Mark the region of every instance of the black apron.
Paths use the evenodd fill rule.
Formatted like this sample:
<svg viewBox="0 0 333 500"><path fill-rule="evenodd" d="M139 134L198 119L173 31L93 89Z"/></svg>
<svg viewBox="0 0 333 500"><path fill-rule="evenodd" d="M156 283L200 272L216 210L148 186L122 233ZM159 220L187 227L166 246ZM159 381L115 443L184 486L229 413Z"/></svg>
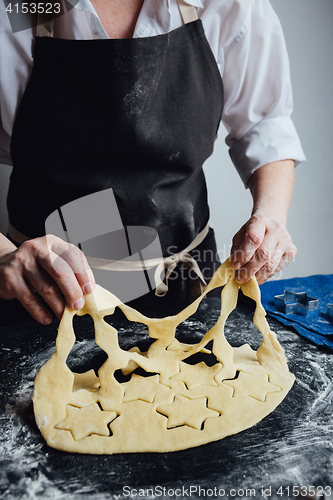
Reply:
<svg viewBox="0 0 333 500"><path fill-rule="evenodd" d="M54 211L63 205L89 194L112 188L124 226L149 226L158 232L164 256L177 252L188 246L206 225L209 218L206 185L202 165L212 152L223 109L223 88L221 76L204 32L201 20L196 20L166 34L146 38L87 40L68 40L37 36L35 40L33 70L18 110L11 139L11 151L13 166L7 202L10 223L18 231L32 238L45 235L45 220ZM208 236L210 248L217 250L211 230Z"/></svg>

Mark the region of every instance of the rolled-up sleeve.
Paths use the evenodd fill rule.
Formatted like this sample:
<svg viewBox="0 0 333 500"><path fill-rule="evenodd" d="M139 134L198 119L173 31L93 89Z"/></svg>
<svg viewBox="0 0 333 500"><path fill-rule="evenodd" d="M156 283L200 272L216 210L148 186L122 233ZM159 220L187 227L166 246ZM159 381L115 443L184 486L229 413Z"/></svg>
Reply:
<svg viewBox="0 0 333 500"><path fill-rule="evenodd" d="M293 108L289 61L283 34L279 20L270 4L267 0L256 0L251 2L242 30L235 41L226 48L223 55L224 61L223 77L225 94L225 106L222 120L228 131L226 142L229 147L230 156L245 186L253 172L267 163L292 158L297 164L305 159L300 141L291 118Z"/></svg>

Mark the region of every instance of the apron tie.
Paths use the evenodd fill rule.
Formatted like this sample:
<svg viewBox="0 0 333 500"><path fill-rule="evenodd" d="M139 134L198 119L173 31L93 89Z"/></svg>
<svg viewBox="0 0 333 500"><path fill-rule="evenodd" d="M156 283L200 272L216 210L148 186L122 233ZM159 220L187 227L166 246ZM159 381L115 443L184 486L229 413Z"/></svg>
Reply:
<svg viewBox="0 0 333 500"><path fill-rule="evenodd" d="M186 267L194 272L195 276L192 289L193 296L197 297L203 293L207 285L199 266L195 259L188 253L197 247L205 238L209 231L208 223L203 230L199 232L195 239L182 251L165 258L158 258L139 261L130 261L126 260L118 261L105 259L101 258L87 257L88 264L91 268L116 271L136 271L149 270L156 267L154 278L156 287L155 290L155 296L164 297L168 290L168 280L171 274L181 261ZM162 271L165 270L165 283L161 278Z"/></svg>
<svg viewBox="0 0 333 500"><path fill-rule="evenodd" d="M181 262L190 270L194 271L195 277L193 280L193 296L197 298L197 297L201 295L205 289L207 285L206 281L205 281L199 266L195 259L188 253L181 252L171 256L164 259L157 267L155 273L155 283L157 284L155 292L155 295L161 297L165 296L168 290L168 279L171 274L175 269L177 265ZM165 282L161 281L161 274L164 269L165 271Z"/></svg>

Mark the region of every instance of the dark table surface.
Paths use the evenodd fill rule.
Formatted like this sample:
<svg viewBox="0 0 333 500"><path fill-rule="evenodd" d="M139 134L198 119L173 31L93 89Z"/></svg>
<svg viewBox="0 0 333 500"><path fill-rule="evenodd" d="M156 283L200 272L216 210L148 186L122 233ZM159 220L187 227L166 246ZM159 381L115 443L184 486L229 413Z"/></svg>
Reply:
<svg viewBox="0 0 333 500"><path fill-rule="evenodd" d="M46 445L35 424L31 399L34 379L40 367L53 354L57 329L57 321L46 327L34 323L0 329L1 372L0 429L0 499L101 499L134 497L155 498L223 498L297 498L297 490L309 496L316 491L309 486L318 488L316 492L317 498L333 498L329 493L333 483L333 355L320 350L297 335L294 331L269 318L269 323L285 350L291 372L296 376L295 385L280 406L259 424L234 436L196 448L165 454L146 453L99 456L71 454L51 449ZM71 369L90 368L103 363L103 353L94 342L94 336L90 319L86 316L78 319L75 324L77 340L68 362ZM242 306L236 309L227 322L226 336L234 347L248 342L254 349L260 345L261 335L253 324L251 308ZM219 313L219 299L212 298L203 301L197 313L178 330L179 339L196 342L215 322ZM119 332L120 345L125 349L135 344L143 347L148 338L144 325L129 323L120 313L114 320Z"/></svg>

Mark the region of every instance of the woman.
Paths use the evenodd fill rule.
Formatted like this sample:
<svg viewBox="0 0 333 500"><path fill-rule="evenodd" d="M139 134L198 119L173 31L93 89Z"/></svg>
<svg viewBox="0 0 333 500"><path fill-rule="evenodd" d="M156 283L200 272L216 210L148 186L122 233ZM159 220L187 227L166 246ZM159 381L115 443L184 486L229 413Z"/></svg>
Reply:
<svg viewBox="0 0 333 500"><path fill-rule="evenodd" d="M146 225L158 231L164 255L170 255L170 247L180 252L191 245L201 235L201 248L216 248L212 231L206 234L209 215L202 165L211 153L221 117L228 131L227 142L232 160L253 197L253 210L249 219L234 237L231 253L239 282L245 282L254 274L260 284L287 265L295 255L296 249L286 228L287 214L294 184L294 163L304 160L304 156L290 117L292 106L288 61L280 25L267 0L173 0L157 2L153 0L81 0L72 10L38 27L37 38L32 28L13 35L7 17L1 12L2 45L13 55L0 63L7 71L1 75L2 160L13 164L8 200L9 222L9 239L2 235L0 241L0 297L7 299L17 298L37 321L48 324L52 317L40 300L41 296L59 318L66 303L79 310L84 304L83 294L91 292L95 285L93 274L80 250L54 237L43 237L45 220L54 210L78 198L109 188L113 188L124 226ZM17 248L13 241L20 243L27 236L31 239ZM61 254L56 266L51 263Z"/></svg>

